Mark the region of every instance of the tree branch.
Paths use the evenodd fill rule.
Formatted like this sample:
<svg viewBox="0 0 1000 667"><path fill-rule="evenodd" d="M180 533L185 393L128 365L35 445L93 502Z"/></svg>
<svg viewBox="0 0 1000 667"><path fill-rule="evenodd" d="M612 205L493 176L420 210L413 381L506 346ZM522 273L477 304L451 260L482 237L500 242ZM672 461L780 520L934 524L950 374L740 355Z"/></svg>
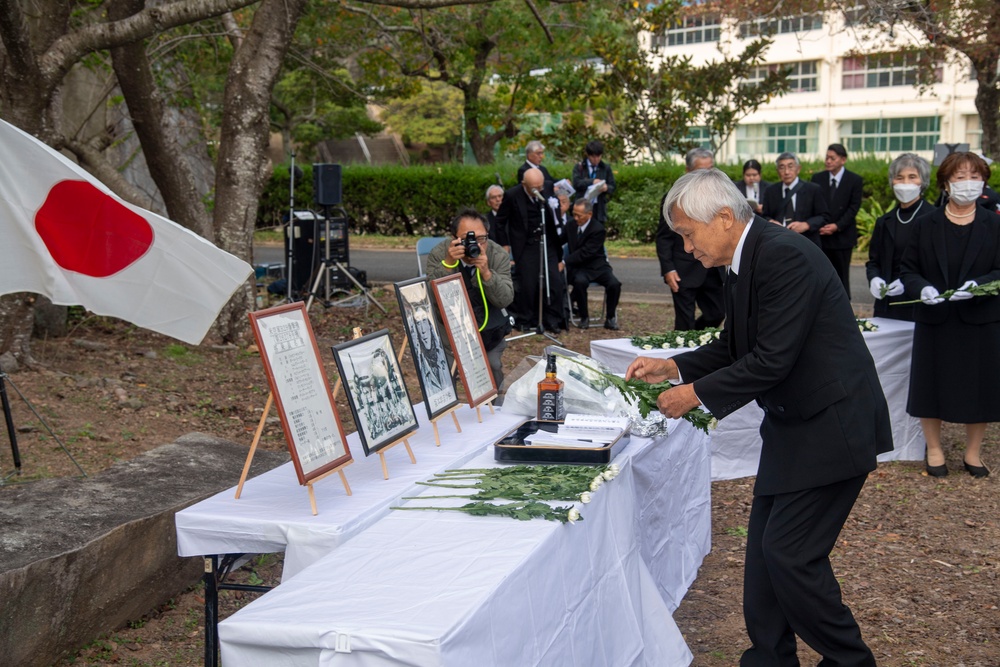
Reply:
<svg viewBox="0 0 1000 667"><path fill-rule="evenodd" d="M534 3L532 0L524 0L536 20L545 33L547 39L550 44L554 44L554 38L545 22Z"/></svg>

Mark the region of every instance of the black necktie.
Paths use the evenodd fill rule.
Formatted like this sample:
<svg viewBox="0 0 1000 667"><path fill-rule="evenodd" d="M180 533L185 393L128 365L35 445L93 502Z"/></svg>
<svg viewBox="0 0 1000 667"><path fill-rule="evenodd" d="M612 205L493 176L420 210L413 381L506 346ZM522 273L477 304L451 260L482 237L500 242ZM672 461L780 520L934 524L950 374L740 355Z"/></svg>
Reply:
<svg viewBox="0 0 1000 667"><path fill-rule="evenodd" d="M791 193L791 188L785 185L784 217L784 222L788 222L793 221L795 216L793 200Z"/></svg>
<svg viewBox="0 0 1000 667"><path fill-rule="evenodd" d="M830 183L829 194L829 198L832 203L835 196L837 188L837 182L836 178L831 177Z"/></svg>

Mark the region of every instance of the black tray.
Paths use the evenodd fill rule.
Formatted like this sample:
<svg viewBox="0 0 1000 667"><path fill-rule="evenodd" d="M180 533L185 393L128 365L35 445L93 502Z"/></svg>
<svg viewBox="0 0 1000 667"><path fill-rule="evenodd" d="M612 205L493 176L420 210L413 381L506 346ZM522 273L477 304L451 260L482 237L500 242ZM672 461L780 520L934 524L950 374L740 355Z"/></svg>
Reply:
<svg viewBox="0 0 1000 667"><path fill-rule="evenodd" d="M552 445L524 445L524 438L542 430L555 433L561 421L543 421L528 419L513 428L494 444L494 459L501 462L524 463L539 463L597 465L609 464L628 443L630 438L627 429L612 443L593 448L563 447Z"/></svg>

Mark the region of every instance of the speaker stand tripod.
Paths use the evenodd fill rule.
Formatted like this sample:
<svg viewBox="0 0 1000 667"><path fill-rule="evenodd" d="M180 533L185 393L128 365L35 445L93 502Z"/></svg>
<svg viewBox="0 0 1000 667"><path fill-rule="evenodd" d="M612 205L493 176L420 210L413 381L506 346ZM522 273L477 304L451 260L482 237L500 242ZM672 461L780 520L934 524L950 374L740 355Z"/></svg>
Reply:
<svg viewBox="0 0 1000 667"><path fill-rule="evenodd" d="M326 299L322 303L325 307L329 307L341 304L356 298L353 294L333 302L328 300L330 295L329 272L331 266L336 268L359 289L364 297L387 315L387 310L378 302L367 288L359 282L343 263L338 260L330 260L330 223L329 206L324 206L325 246L325 253L314 281L309 292L309 296L306 303L306 311L308 312L314 300L321 282L326 279L325 293ZM343 209L337 207L346 221L346 213ZM348 232L345 227L345 239Z"/></svg>

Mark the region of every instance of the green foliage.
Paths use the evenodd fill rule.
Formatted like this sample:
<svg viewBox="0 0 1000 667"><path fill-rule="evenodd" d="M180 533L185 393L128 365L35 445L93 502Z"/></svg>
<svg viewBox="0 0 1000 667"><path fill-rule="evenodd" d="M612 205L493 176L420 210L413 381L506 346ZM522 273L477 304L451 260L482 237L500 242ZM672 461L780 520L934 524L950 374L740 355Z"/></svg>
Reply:
<svg viewBox="0 0 1000 667"><path fill-rule="evenodd" d="M421 87L420 92L410 97L390 100L382 117L392 130L402 134L406 143L424 143L432 145L450 144L460 138L462 129L462 93L457 89L438 82L429 82Z"/></svg>
<svg viewBox="0 0 1000 667"><path fill-rule="evenodd" d="M885 212L878 200L871 198L864 201L856 217L856 222L858 238L856 247L856 251L867 252L869 248L872 234L877 219L882 216Z"/></svg>

